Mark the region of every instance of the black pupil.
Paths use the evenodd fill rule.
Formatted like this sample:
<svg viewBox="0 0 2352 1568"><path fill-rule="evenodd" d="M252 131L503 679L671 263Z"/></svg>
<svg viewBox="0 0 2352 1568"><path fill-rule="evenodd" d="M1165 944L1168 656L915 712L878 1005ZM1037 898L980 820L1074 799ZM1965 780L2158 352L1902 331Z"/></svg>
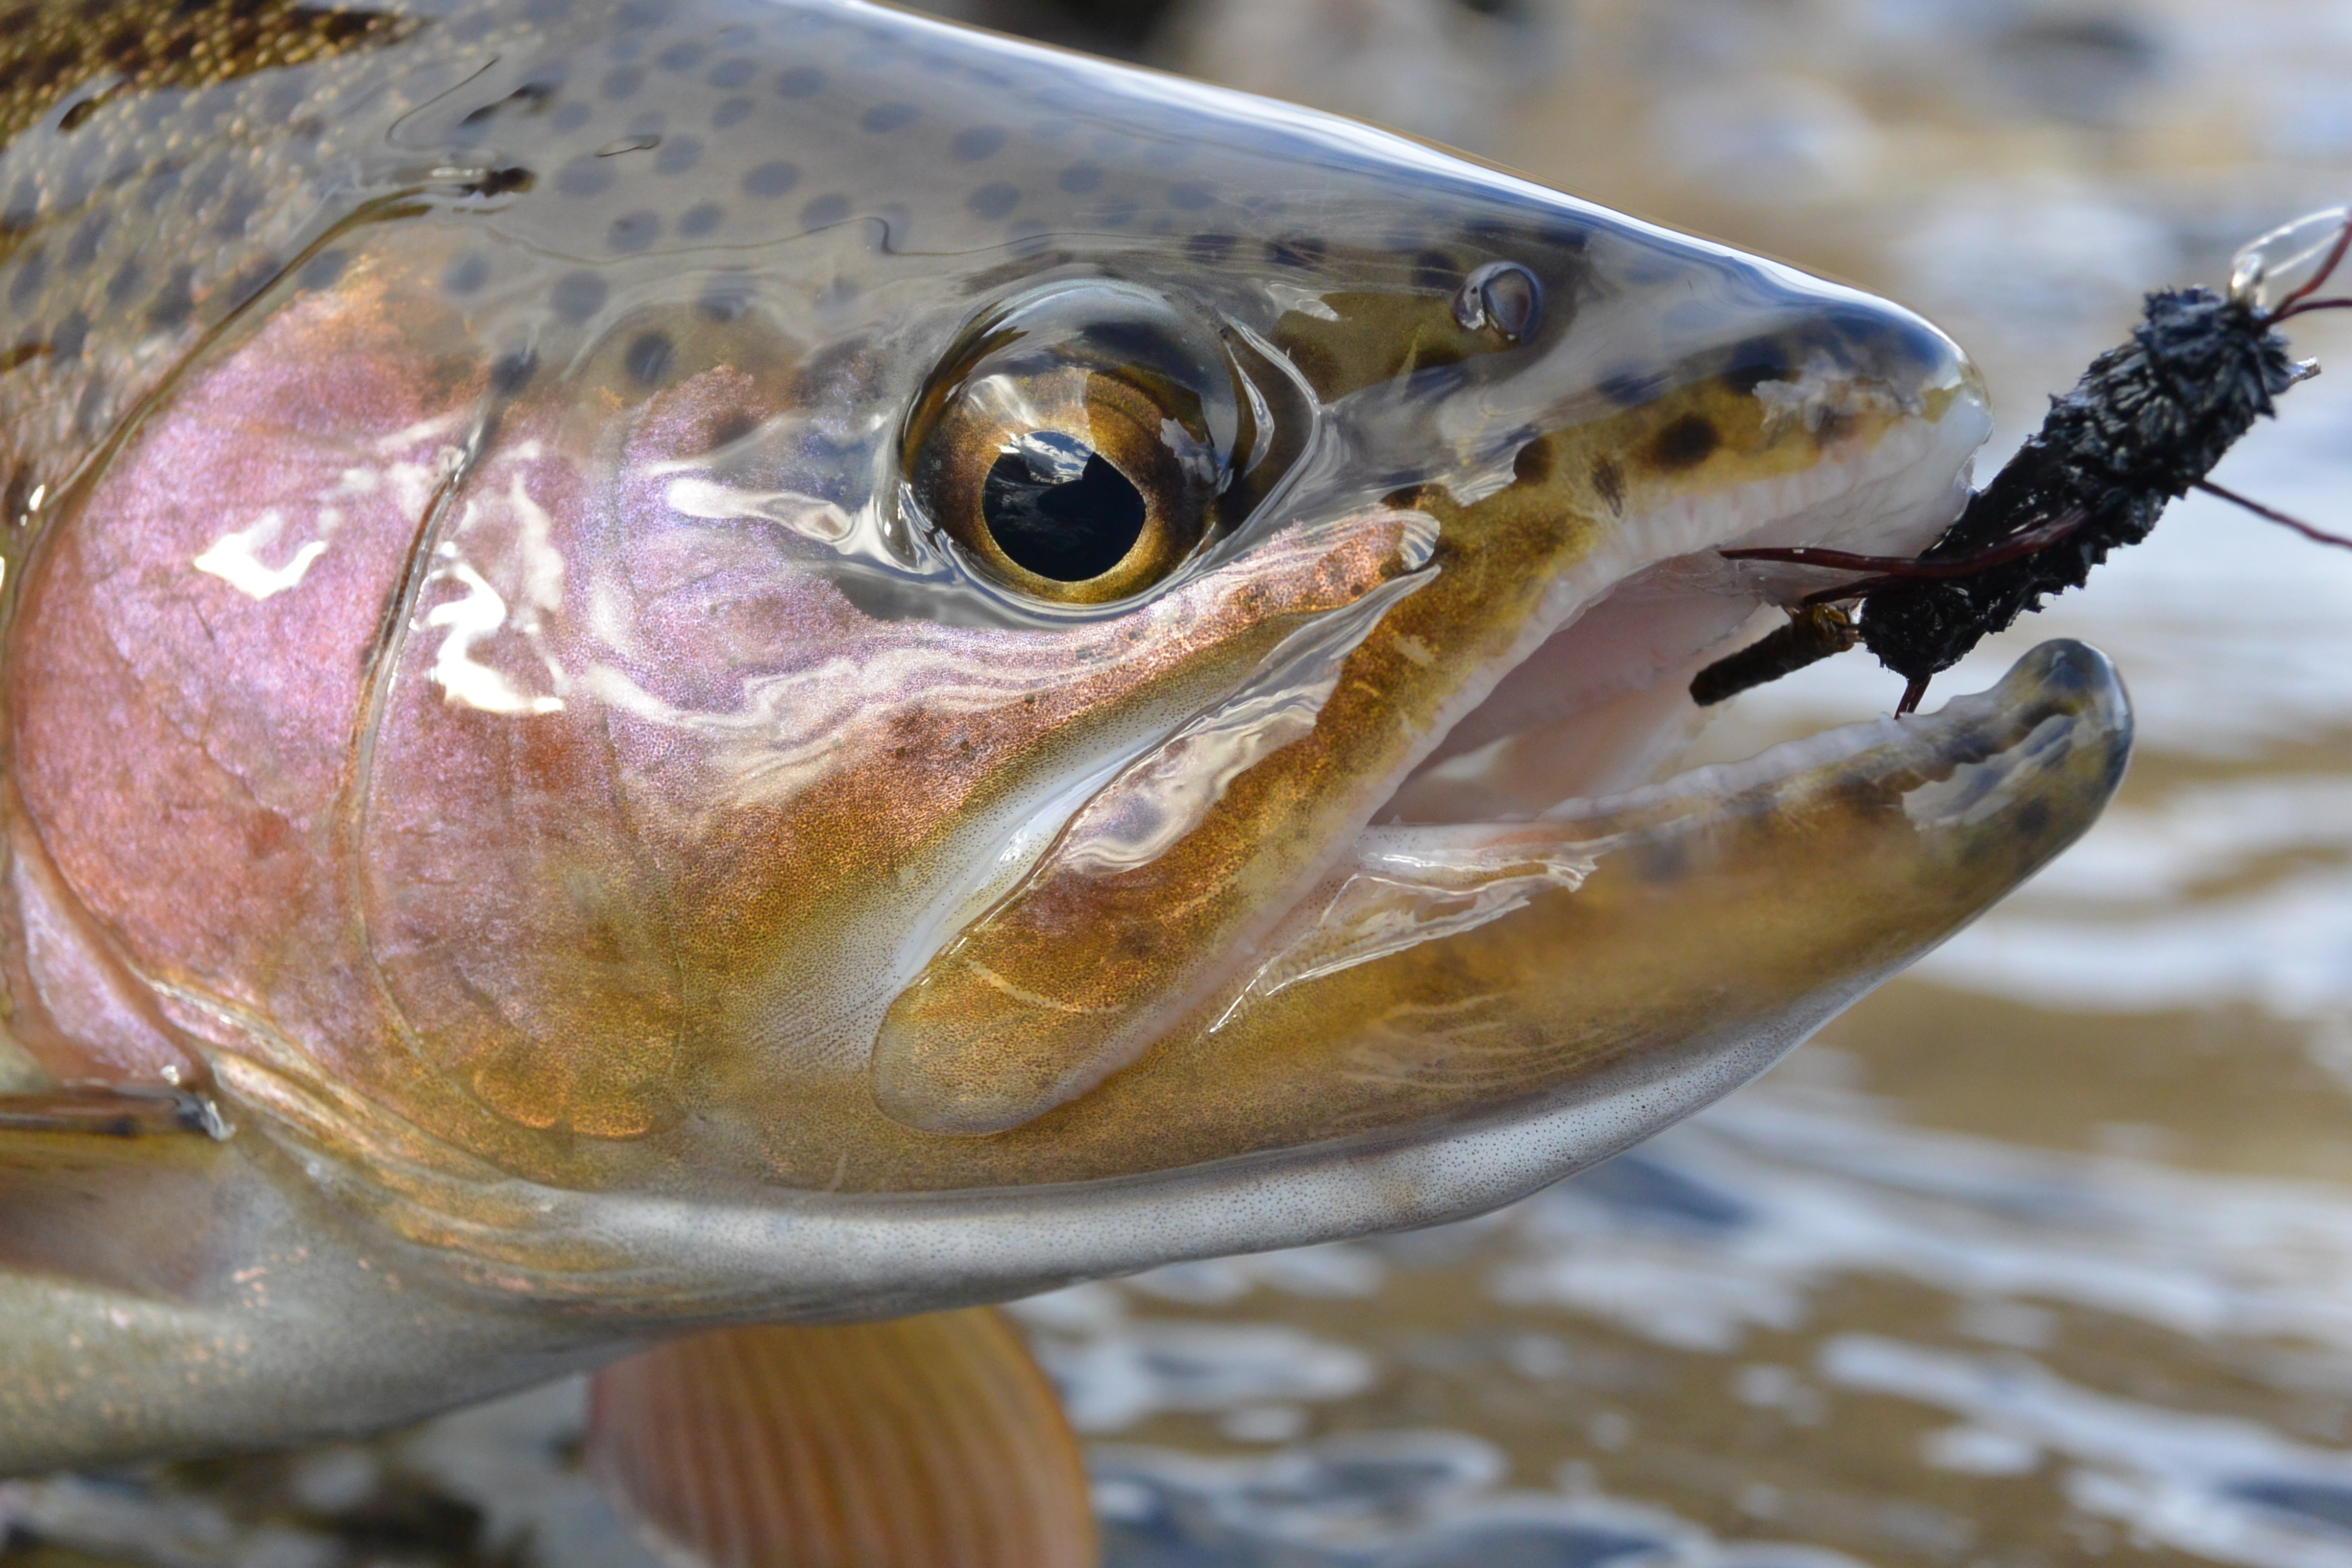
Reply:
<svg viewBox="0 0 2352 1568"><path fill-rule="evenodd" d="M1143 496L1120 470L1081 441L1057 433L1041 432L1025 437L996 459L984 482L982 504L984 520L998 547L1015 563L1036 575L1060 582L1081 582L1104 574L1126 557L1140 536L1147 517Z"/></svg>

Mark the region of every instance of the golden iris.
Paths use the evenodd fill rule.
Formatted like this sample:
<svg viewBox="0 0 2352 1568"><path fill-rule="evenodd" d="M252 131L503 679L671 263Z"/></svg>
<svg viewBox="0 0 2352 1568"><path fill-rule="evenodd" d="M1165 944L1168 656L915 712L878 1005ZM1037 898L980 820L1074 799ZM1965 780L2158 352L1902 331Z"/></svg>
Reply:
<svg viewBox="0 0 2352 1568"><path fill-rule="evenodd" d="M923 514L983 576L1026 597L1052 603L1094 605L1124 599L1155 586L1194 555L1218 523L1237 459L1258 441L1238 374L1218 334L1167 299L1134 285L1096 282L1055 289L990 312L966 331L927 385L908 421L903 451L911 491Z"/></svg>

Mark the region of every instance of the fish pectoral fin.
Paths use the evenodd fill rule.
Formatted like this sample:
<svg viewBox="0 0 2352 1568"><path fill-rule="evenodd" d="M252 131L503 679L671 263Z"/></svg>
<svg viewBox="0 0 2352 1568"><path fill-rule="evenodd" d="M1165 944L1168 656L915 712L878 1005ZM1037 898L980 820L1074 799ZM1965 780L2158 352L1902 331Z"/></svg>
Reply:
<svg viewBox="0 0 2352 1568"><path fill-rule="evenodd" d="M1099 1551L1080 1454L1053 1390L1010 1321L995 1309L968 1309L866 1325L746 1327L709 1331L649 1350L596 1373L586 1462L601 1488L666 1563L745 1568L1091 1568Z"/></svg>

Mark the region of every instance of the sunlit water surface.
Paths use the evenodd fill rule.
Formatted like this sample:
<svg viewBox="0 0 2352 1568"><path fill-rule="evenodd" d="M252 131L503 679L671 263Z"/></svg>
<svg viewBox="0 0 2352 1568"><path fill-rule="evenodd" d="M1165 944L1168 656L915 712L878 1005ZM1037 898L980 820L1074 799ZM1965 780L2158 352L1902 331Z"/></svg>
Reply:
<svg viewBox="0 0 2352 1568"><path fill-rule="evenodd" d="M1482 1221L1411 1236L1178 1268L1040 1299L1018 1309L1093 1448L1099 1506L1118 1568L2062 1563L2094 1558L2352 1568L2352 553L2323 551L2203 499L2175 508L2153 540L1937 684L1944 694L1982 687L2034 639L2080 636L2115 655L2137 701L2142 748L2117 805L2077 850L1756 1087L1601 1169ZM1529 5L1557 69L1491 130L1493 152L1570 186L1854 276L1946 320L1981 357L2016 439L2093 353L2122 336L2144 287L2217 277L2229 247L2269 223L2352 193L2352 6L2046 7L1906 0ZM4 1496L34 1562L196 1563L499 1563L644 1565L575 1472L581 1394L571 1384L378 1443L151 1477L45 1483ZM2231 457L2222 481L2321 522L2352 530L2352 332L2318 323L2298 345L2340 363ZM1746 699L1698 742L1719 757L1885 709L1899 684L1859 654Z"/></svg>

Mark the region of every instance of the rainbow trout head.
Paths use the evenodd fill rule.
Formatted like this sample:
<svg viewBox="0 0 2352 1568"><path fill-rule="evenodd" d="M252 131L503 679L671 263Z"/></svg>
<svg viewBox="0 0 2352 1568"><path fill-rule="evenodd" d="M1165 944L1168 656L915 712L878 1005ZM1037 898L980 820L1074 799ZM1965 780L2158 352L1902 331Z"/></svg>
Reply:
<svg viewBox="0 0 2352 1568"><path fill-rule="evenodd" d="M646 5L394 10L269 52L268 16L205 56L236 68L185 82L129 45L23 100L0 170L30 191L0 262L22 343L0 384L12 448L5 964L16 1111L0 1148L0 1343L90 1374L11 1393L0 1468L368 1425L510 1384L684 1322L906 1311L1198 1256L1424 1223L1494 1205L1617 1150L1743 1081L2070 843L2112 791L2128 741L2121 690L2098 655L2053 645L1988 694L1643 787L1692 728L1689 673L1790 585L1714 555L1730 542L1916 549L1950 520L1987 417L1975 375L1946 338L1889 304L1331 117L852 5ZM201 1092L233 1132L98 1142L70 1130L60 1084Z"/></svg>

